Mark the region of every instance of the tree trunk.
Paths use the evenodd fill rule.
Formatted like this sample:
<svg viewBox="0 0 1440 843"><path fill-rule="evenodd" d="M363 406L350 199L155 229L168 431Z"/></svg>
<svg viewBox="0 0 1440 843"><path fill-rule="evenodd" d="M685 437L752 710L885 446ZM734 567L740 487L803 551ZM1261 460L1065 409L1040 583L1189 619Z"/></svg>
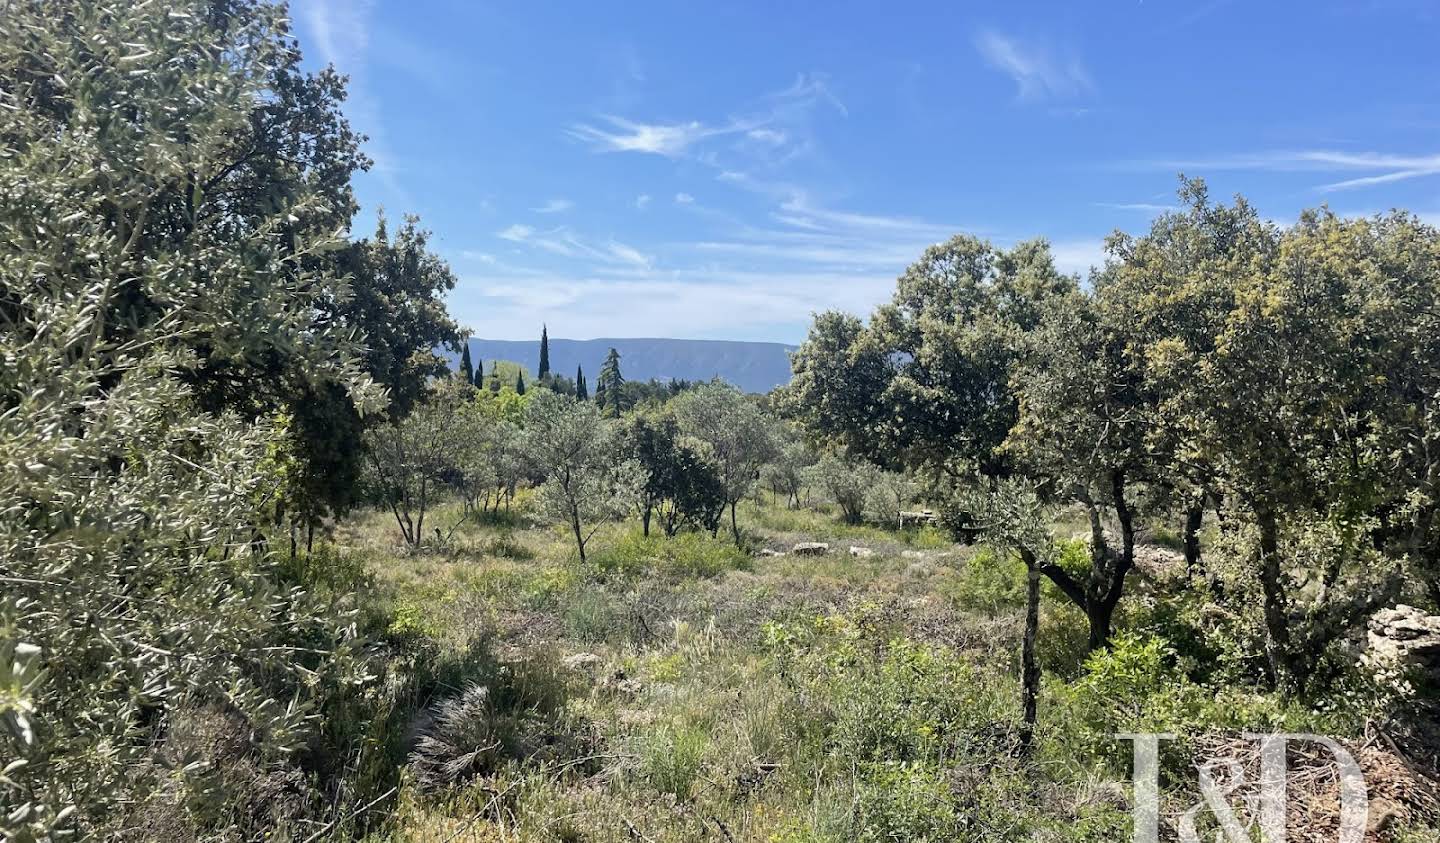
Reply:
<svg viewBox="0 0 1440 843"><path fill-rule="evenodd" d="M1192 578L1198 574L1203 573L1201 566L1201 553L1199 539L1199 532L1203 524L1204 510L1204 495L1200 494L1187 509L1183 535L1183 545L1187 576Z"/></svg>
<svg viewBox="0 0 1440 843"><path fill-rule="evenodd" d="M642 532L643 536L648 538L650 534L650 527L652 512L652 506L647 503L642 510Z"/></svg>
<svg viewBox="0 0 1440 843"><path fill-rule="evenodd" d="M574 536L577 542L577 546L580 564L585 564L586 560L585 540L582 531L578 511L572 509L571 516L571 524Z"/></svg>
<svg viewBox="0 0 1440 843"><path fill-rule="evenodd" d="M733 500L730 504L730 519L732 530L732 534L737 548L740 544L740 535L738 531L738 527L736 515L736 510L737 502Z"/></svg>
<svg viewBox="0 0 1440 843"><path fill-rule="evenodd" d="M1093 651L1106 647L1109 642L1115 603L1102 599L1094 599L1085 608L1089 628L1088 633L1088 651Z"/></svg>
<svg viewBox="0 0 1440 843"><path fill-rule="evenodd" d="M1287 602L1278 547L1278 523L1273 513L1267 510L1256 512L1260 530L1260 576L1264 598L1264 616L1269 644L1267 651L1270 679L1277 686L1286 678L1299 680L1290 669L1291 639L1287 613Z"/></svg>
<svg viewBox="0 0 1440 843"><path fill-rule="evenodd" d="M1034 554L1022 549L1021 555L1026 567L1027 582L1024 630L1022 644L1022 722L1020 734L1020 751L1027 756L1030 750L1037 718L1037 705L1041 675L1036 652L1038 633L1040 589L1040 572Z"/></svg>

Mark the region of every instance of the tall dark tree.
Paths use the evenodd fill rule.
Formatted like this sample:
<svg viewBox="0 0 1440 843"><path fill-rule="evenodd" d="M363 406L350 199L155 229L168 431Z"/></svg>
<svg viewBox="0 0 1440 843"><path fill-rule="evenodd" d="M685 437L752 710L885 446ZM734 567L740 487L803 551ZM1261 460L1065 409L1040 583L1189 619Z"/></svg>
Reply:
<svg viewBox="0 0 1440 843"><path fill-rule="evenodd" d="M392 234L382 216L372 237L353 242L335 254L336 270L349 278L349 296L326 303L320 320L364 338L364 349L357 363L389 394L387 413L375 415L372 420L397 419L409 413L432 379L446 374L450 364L433 349L463 344L461 331L445 310L443 295L454 287L455 278L448 265L428 249L428 233L411 216ZM296 423L291 432L301 459L300 499L292 502L299 511L291 513L305 526L316 524L328 513L344 512L352 504L363 451L361 435L368 422L362 420L347 391L327 384L300 383L286 404Z"/></svg>
<svg viewBox="0 0 1440 843"><path fill-rule="evenodd" d="M484 387L484 381L483 358L478 361L477 360L474 374L471 382L478 388Z"/></svg>
<svg viewBox="0 0 1440 843"><path fill-rule="evenodd" d="M597 388L596 392L597 402L601 406L602 412L608 408L612 417L617 419L621 416L624 379L620 367L620 355L613 346L608 352L597 379Z"/></svg>
<svg viewBox="0 0 1440 843"><path fill-rule="evenodd" d="M475 372L470 353L468 341L462 345L462 352L460 362L460 373L464 376L465 382L472 385L475 381Z"/></svg>
<svg viewBox="0 0 1440 843"><path fill-rule="evenodd" d="M523 370L517 371L517 376L515 386L515 392L520 395L524 395L526 391L526 387L523 375Z"/></svg>
<svg viewBox="0 0 1440 843"><path fill-rule="evenodd" d="M587 385L583 371L583 367L577 366L577 370L575 384L575 394L576 398L583 401L589 398Z"/></svg>
<svg viewBox="0 0 1440 843"><path fill-rule="evenodd" d="M549 356L548 337L548 331L547 326L542 325L542 334L540 348L540 353L538 367L538 378L542 382L550 375L551 371Z"/></svg>
<svg viewBox="0 0 1440 843"><path fill-rule="evenodd" d="M724 486L717 467L705 457L693 441L687 442L673 413L636 413L621 429L621 442L624 453L638 464L643 478L637 501L644 535L649 536L652 519L656 517L666 536L673 536L687 524L709 532L716 531L725 507Z"/></svg>

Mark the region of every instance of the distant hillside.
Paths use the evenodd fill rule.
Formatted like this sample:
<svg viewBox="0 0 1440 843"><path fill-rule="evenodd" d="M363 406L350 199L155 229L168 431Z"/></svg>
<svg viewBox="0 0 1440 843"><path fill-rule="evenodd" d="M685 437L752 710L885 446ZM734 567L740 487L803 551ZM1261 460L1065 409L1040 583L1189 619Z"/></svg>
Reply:
<svg viewBox="0 0 1440 843"><path fill-rule="evenodd" d="M627 380L668 379L707 380L718 376L747 392L762 393L789 381L791 375L788 354L794 347L778 343L647 338L575 340L551 338L549 343L552 372L573 378L577 367L582 365L592 386L608 349L614 347L620 352L622 373ZM495 360L517 361L530 373L537 371L539 359L539 337L533 341L469 340L472 359L483 362L487 373Z"/></svg>

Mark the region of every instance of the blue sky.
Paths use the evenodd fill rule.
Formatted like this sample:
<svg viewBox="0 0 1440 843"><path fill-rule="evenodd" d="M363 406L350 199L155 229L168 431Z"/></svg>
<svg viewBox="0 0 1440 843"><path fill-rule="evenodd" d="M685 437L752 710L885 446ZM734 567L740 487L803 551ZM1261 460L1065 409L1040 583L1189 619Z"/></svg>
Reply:
<svg viewBox="0 0 1440 843"><path fill-rule="evenodd" d="M1005 244L1040 235L1050 240L1062 269L1081 273L1104 258L1100 241L1115 228L1139 233L1174 200L1177 172L1206 177L1215 195L1246 194L1266 216L1288 222L1303 208L1325 203L1343 214L1367 214L1402 206L1440 223L1440 0L1000 3L480 2L296 0L293 11L307 63L332 63L352 79L348 112L377 165L356 182L367 233L375 211L419 214L460 279L449 308L477 336L510 340L536 337L543 321L556 337L658 336L798 341L815 311L838 307L862 314L888 297L896 277L926 246L963 230Z"/></svg>

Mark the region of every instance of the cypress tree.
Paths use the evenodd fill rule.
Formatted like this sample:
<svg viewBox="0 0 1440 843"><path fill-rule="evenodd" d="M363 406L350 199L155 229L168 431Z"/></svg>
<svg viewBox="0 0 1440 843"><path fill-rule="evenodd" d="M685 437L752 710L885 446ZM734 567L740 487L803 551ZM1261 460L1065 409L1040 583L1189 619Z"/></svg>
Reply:
<svg viewBox="0 0 1440 843"><path fill-rule="evenodd" d="M477 362L472 382L478 388L484 387L484 382L483 359Z"/></svg>
<svg viewBox="0 0 1440 843"><path fill-rule="evenodd" d="M584 374L583 373L583 367L577 366L577 370L575 384L575 395L578 400L588 400L589 396Z"/></svg>
<svg viewBox="0 0 1440 843"><path fill-rule="evenodd" d="M515 387L516 394L525 395L526 388L523 376L523 370L517 371L517 377Z"/></svg>
<svg viewBox="0 0 1440 843"><path fill-rule="evenodd" d="M597 400L603 410L608 399L615 419L620 417L622 396L621 387L624 381L620 368L620 356L616 348L611 348L604 361L597 380Z"/></svg>
<svg viewBox="0 0 1440 843"><path fill-rule="evenodd" d="M540 348L540 353L538 367L538 378L542 382L549 376L551 372L549 356L547 326L542 324L542 334Z"/></svg>
<svg viewBox="0 0 1440 843"><path fill-rule="evenodd" d="M475 373L470 353L468 339L463 346L460 361L460 372L464 377L467 384L475 384Z"/></svg>

